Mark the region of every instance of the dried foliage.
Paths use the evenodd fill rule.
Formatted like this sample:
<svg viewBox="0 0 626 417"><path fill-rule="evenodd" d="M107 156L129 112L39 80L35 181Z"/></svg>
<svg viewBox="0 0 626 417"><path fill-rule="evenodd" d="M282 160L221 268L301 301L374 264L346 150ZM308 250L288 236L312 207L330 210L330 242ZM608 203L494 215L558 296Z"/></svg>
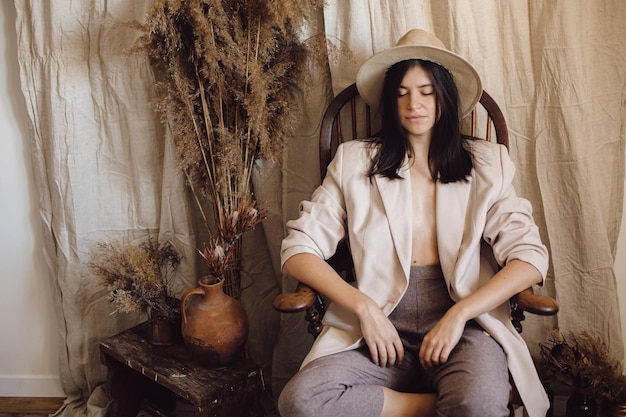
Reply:
<svg viewBox="0 0 626 417"><path fill-rule="evenodd" d="M316 9L323 6L323 0L156 0L144 25L136 25L143 33L134 48L149 57L157 78L158 110L163 121L169 125L175 141L179 163L210 231L206 216L202 209L201 199L208 197L213 204L215 223L222 226L236 214L241 203L250 199L250 180L255 160L261 158L280 162L284 141L296 124L297 92L309 73L309 65L319 59L320 42L304 42L300 40L300 31ZM204 248L226 247L229 237L218 234Z"/></svg>
<svg viewBox="0 0 626 417"><path fill-rule="evenodd" d="M180 263L180 257L172 245L168 242L160 245L150 237L144 244L136 245L117 241L111 242L99 242L91 249L91 260L89 264L93 277L110 291L109 299L118 306L115 312L128 313L136 311L152 312L162 316L169 317L173 314L175 307L169 302L170 296L170 281L174 272Z"/></svg>
<svg viewBox="0 0 626 417"><path fill-rule="evenodd" d="M613 404L626 404L626 375L623 362L609 356L606 346L599 338L595 338L585 333L577 337L578 344L585 353L589 360L589 362L584 371L584 375L589 385L596 395Z"/></svg>
<svg viewBox="0 0 626 417"><path fill-rule="evenodd" d="M259 210L254 200L246 197L240 204L237 210L231 213L230 217L224 218L222 222L218 225L219 235L222 239L215 237L211 238L208 244L206 242L203 249L198 251L208 266L210 273L216 277L223 277L233 254L236 248L236 243L243 234L253 229L266 218L266 214L264 210Z"/></svg>
<svg viewBox="0 0 626 417"><path fill-rule="evenodd" d="M596 396L614 404L622 404L626 402L626 377L623 362L609 356L606 346L599 338L594 338L586 332L567 338L556 329L552 332L549 342L540 345L543 367L550 378L566 385L576 388L583 388L590 389Z"/></svg>
<svg viewBox="0 0 626 417"><path fill-rule="evenodd" d="M540 345L542 362L547 374L547 376L565 385L577 388L585 386L585 380L583 377L583 371L589 360L585 352L581 350L575 339L568 340L556 329L554 329L548 342Z"/></svg>

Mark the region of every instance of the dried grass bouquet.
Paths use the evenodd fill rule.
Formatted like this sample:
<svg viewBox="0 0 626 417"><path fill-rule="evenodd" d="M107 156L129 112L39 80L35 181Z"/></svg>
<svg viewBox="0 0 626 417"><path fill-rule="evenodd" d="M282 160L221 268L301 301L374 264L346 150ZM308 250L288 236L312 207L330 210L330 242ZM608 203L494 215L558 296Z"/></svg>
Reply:
<svg viewBox="0 0 626 417"><path fill-rule="evenodd" d="M212 238L202 252L208 265L218 272L226 265L216 266L229 258L221 255L228 252L230 237L223 235L226 225L242 213L242 206L256 210L250 187L251 174L257 158L280 161L284 143L297 122L297 97L301 84L307 77L312 58L320 48L320 42L302 42L300 31L316 9L323 5L322 0L157 0L148 15L146 23L134 25L143 32L134 48L148 56L157 79L157 108L163 122L169 126L176 146L179 163ZM202 208L204 199L211 201L217 231L213 233ZM262 221L262 215L248 218L247 230Z"/></svg>
<svg viewBox="0 0 626 417"><path fill-rule="evenodd" d="M91 260L88 264L92 272L92 276L110 292L109 299L118 306L114 312L127 313L140 311L155 315L172 318L178 309L178 303L173 303L170 285L173 274L180 263L180 257L170 242L158 244L156 240L150 238L145 242L139 245L117 241L111 242L98 242L91 250Z"/></svg>
<svg viewBox="0 0 626 417"><path fill-rule="evenodd" d="M585 366L584 375L589 385L597 397L616 405L626 405L626 374L623 361L612 358L609 354L605 344L599 338L595 338L585 333L577 336L578 343L585 352L590 362Z"/></svg>
<svg viewBox="0 0 626 417"><path fill-rule="evenodd" d="M610 357L605 344L598 338L593 337L585 332L579 334L575 336L565 337L556 328L552 333L550 340L546 343L540 344L542 361L548 376L566 385L576 388L585 388L594 393L595 398L600 398L612 404L626 404L626 375L623 362Z"/></svg>
<svg viewBox="0 0 626 417"><path fill-rule="evenodd" d="M547 376L557 382L573 388L581 388L587 385L584 376L584 369L589 363L589 359L585 351L581 349L576 339L572 337L569 341L558 329L554 329L547 343L540 344L542 364Z"/></svg>

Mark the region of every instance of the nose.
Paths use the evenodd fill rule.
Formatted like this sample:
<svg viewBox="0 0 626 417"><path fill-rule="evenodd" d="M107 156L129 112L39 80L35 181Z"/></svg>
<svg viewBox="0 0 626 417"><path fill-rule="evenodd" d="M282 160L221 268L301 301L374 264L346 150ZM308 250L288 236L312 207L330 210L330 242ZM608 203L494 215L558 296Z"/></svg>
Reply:
<svg viewBox="0 0 626 417"><path fill-rule="evenodd" d="M419 108L423 105L421 94L411 93L409 94L408 107L411 110Z"/></svg>

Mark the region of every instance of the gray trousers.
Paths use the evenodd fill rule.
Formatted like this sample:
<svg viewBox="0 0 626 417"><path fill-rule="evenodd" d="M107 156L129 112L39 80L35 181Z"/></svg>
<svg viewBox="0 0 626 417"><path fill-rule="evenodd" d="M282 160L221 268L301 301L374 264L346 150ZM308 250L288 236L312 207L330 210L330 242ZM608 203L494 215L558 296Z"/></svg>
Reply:
<svg viewBox="0 0 626 417"><path fill-rule="evenodd" d="M504 417L509 415L507 407L510 389L509 378L505 354L498 343L473 322L468 323L461 339L445 364L426 370L421 367L418 357L419 348L425 334L430 330L453 303L449 296L439 266L411 267L410 285L401 302L390 316L402 339L405 347L404 363L388 368L383 368L372 363L367 347L318 358L299 371L285 387L279 398L278 406L281 417L379 417L383 406L383 386L401 392L432 392L437 394L437 416L461 417Z"/></svg>

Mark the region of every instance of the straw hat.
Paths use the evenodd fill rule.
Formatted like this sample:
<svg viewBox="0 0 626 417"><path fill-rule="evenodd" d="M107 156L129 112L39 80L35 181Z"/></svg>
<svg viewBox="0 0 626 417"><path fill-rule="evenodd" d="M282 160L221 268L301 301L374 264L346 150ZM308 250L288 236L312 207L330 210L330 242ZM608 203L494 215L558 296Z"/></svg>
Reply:
<svg viewBox="0 0 626 417"><path fill-rule="evenodd" d="M413 29L400 38L395 46L375 54L363 63L357 74L356 81L358 92L369 106L378 107L382 91L385 73L390 66L398 62L409 59L422 59L436 63L446 68L452 75L458 90L460 99L460 105L459 110L462 117L468 115L475 106L482 94L482 86L480 78L474 67L463 58L447 50L444 45L435 35L419 29Z"/></svg>

